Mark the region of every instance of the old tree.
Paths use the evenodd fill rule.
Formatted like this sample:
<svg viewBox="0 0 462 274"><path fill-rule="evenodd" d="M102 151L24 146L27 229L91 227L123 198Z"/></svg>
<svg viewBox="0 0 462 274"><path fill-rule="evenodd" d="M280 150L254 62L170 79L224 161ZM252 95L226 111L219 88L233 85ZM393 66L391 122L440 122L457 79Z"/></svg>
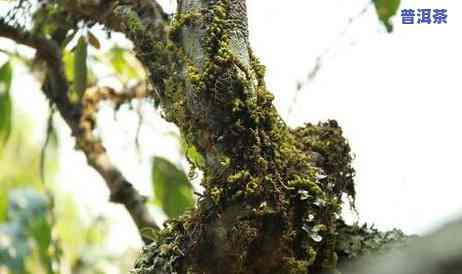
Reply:
<svg viewBox="0 0 462 274"><path fill-rule="evenodd" d="M20 0L0 22L0 35L36 50L33 68L42 72L42 91L70 128L78 148L86 155L88 162L104 179L111 194L111 201L122 204L130 214L147 244L134 266L134 273L337 273L339 266L365 254L385 250L396 243L404 243L407 238L397 230L383 233L364 226L345 224L339 213L346 196L353 204L355 195L350 149L338 124L333 121L291 129L283 121L273 105L273 95L265 87L265 69L249 46L245 0L178 0L176 15L167 15L155 0L86 1L66 0L48 0L33 4ZM160 105L165 119L177 125L188 147L196 151L195 157L187 157L193 167L203 172L202 186L205 190L198 199L197 206L180 217L169 221L162 231L147 211L144 198L111 162L100 139L94 136L96 124L94 114L100 101L109 100L119 105L134 98L144 98ZM99 41L92 35L80 39L74 50L76 57L73 83L68 79L63 62L64 50L79 29L95 25L102 24L108 33L121 32L134 44L133 51L147 72L147 79L121 91L92 84L87 78L85 62L78 61L86 56L85 42L98 47ZM396 11L398 2L375 1L379 16L390 30L388 19ZM25 15L31 20L17 19Z"/></svg>

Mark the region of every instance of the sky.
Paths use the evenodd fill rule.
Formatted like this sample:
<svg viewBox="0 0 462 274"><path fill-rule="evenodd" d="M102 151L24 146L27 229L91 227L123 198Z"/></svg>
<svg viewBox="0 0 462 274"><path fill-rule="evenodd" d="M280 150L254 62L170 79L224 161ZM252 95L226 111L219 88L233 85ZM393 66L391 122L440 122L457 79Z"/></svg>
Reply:
<svg viewBox="0 0 462 274"><path fill-rule="evenodd" d="M399 14L394 19L395 31L389 35L378 21L373 6L362 0L287 1L267 0L248 0L248 8L251 45L267 68L266 78L270 91L274 92L276 106L287 123L294 127L329 119L338 119L355 155L354 166L357 172L357 204L360 222L373 223L379 229L401 228L407 233L424 233L462 213L462 175L461 171L462 137L460 79L457 65L462 63L462 42L458 36L462 25L462 2L455 0L403 0L400 8L443 8L448 10L448 25L401 25ZM141 192L150 195L150 161L153 154L169 157L177 164L187 166L179 155L177 141L172 135L176 128L162 120L150 106L142 105L146 120L141 129L141 153L137 154L133 148L137 119L135 114L122 111L113 119L114 114L108 107L102 107L98 119L102 126L100 133L113 161ZM57 179L63 191L74 194L86 215L109 214L114 223L110 237L123 238L128 245L139 246L140 242L126 213L121 207L108 202L108 191L99 176L88 166L82 153L74 151L74 142L66 126L61 126L61 168ZM16 76L13 88L17 90L37 90L37 92L17 92L15 101L19 108L30 113L38 124L44 125L47 117L45 99L38 93L38 84L24 73ZM297 82L305 80L321 55L321 67L314 78L297 93ZM349 24L349 20L366 7L367 11ZM45 128L38 126L34 135L42 136ZM164 218L158 210L151 208L159 219ZM160 1L168 6L172 1Z"/></svg>
<svg viewBox="0 0 462 274"><path fill-rule="evenodd" d="M461 149L462 125L459 120L462 115L460 85L457 66L462 60L460 50L462 43L458 35L461 25L461 2L453 0L402 1L401 8L443 8L448 10L448 25L402 25L400 15L394 17L395 31L389 35L379 22L371 4L365 14L359 17L344 31L349 18L354 17L367 5L368 1L285 1L283 6L280 1L249 1L249 19L252 45L268 69L267 79L270 89L275 94L277 107L291 126L299 126L306 122L314 122L336 119L342 126L356 156L354 163L357 172L358 206L361 221L373 223L380 229L402 228L406 233L423 233L462 212L460 159ZM323 55L320 69L315 78L297 94L292 114L286 115L294 99L297 81L304 80L315 65L316 57Z"/></svg>

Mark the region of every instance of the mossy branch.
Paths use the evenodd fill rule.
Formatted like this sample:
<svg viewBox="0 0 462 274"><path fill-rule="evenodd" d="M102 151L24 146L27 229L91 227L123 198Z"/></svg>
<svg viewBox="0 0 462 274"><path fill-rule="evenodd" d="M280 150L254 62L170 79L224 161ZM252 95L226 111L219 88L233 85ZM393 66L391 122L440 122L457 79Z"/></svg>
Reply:
<svg viewBox="0 0 462 274"><path fill-rule="evenodd" d="M265 87L263 67L250 49L248 38L246 4L244 0L180 0L178 4L178 12L173 20L168 19L155 1L103 1L95 7L88 8L83 11L81 7L69 7L69 11L88 21L96 21L125 34L135 45L134 51L147 70L167 120L176 123L185 138L205 159L203 184L205 192L198 202L198 207L177 220L171 220L162 231L155 233L155 241L145 248L135 267L134 273L201 273L243 274L288 273L299 274L336 273L338 259L342 259L341 233L347 233L338 220L344 195L354 199L353 171L349 146L335 121L317 125L308 124L304 127L292 130L287 127L272 103L274 97Z"/></svg>
<svg viewBox="0 0 462 274"><path fill-rule="evenodd" d="M420 237L404 237L402 233L396 230L388 232L382 233L372 229L363 227L347 228L342 228L338 233L344 233L345 239L349 238L350 242L362 242L351 246L343 251L349 250L353 255L362 255L358 260L351 262L344 262L342 269L342 273L347 274L368 274L372 273L377 274L399 273L414 274L452 274L461 273L462 267L462 239L459 235L462 228L462 219L458 218L456 220L446 224L430 234Z"/></svg>
<svg viewBox="0 0 462 274"><path fill-rule="evenodd" d="M149 247L136 265L136 273L233 273L317 273L321 271L335 271L336 217L340 210L342 194L354 196L351 178L349 147L335 123L292 132L285 124L272 104L273 96L267 91L264 81L264 68L249 48L245 0L194 1L184 0L180 2L178 13L166 35L162 30L145 27L137 12L125 9L123 14L132 18L125 31L134 42L139 56L151 72L161 79L152 78L154 85L159 86L167 119L176 123L186 137L206 159L205 176L202 183L206 191L199 202L199 207L178 221L173 222L159 234L156 243ZM333 140L342 147L340 152L326 144ZM318 166L313 152L320 154L326 159ZM159 36L170 40L153 39ZM159 60L167 62L159 65Z"/></svg>

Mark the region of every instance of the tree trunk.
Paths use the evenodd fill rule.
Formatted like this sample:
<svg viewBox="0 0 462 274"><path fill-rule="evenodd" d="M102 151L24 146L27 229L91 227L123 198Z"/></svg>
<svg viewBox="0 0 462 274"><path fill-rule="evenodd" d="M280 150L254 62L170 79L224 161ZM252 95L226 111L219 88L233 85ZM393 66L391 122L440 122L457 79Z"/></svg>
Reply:
<svg viewBox="0 0 462 274"><path fill-rule="evenodd" d="M273 97L265 88L263 68L249 47L245 0L219 0L213 1L179 0L177 17L167 26L141 12L146 7L120 6L114 11L119 17L130 18L119 25L134 43L136 53L150 71L152 82L165 112L166 119L177 124L191 146L195 146L205 159L203 186L205 190L204 196L199 199L197 207L179 220L171 221L152 245L148 246L136 266L136 273L315 273L336 271L336 223L341 206L341 199L344 194L354 197L350 151L347 143L341 135L341 130L335 121L292 130L287 127L272 104Z"/></svg>
<svg viewBox="0 0 462 274"><path fill-rule="evenodd" d="M64 20L72 19L72 24L59 24L63 39L69 28L76 27L79 19L91 24L96 21L113 30L123 32L135 45L134 51L149 72L152 89L151 96L160 101L165 119L177 125L189 146L194 146L205 160L203 166L195 166L204 172L202 184L205 190L196 207L178 220L168 221L165 229L155 232L155 241L146 247L136 263L134 274L170 273L225 274L306 273L337 273L337 262L342 263L371 251L382 250L393 242L405 242L406 237L399 231L382 233L364 226L347 226L339 216L343 198L347 197L354 203L353 170L351 166L350 148L337 123L333 121L291 129L283 121L272 104L273 96L265 87L264 76L265 70L249 46L245 0L178 0L178 13L171 20L154 0L126 0L122 1L58 1ZM87 96L87 102L75 105L70 103L67 95L68 89L60 64L59 39L52 38L52 44L43 43L32 34L17 30L0 20L0 36L5 36L36 48L49 67L49 90L45 92L67 122L90 163L105 179L111 191L113 200L126 206L141 231L145 225L155 229L157 225L147 216L143 198L108 161L103 147L84 132L91 133L93 122L90 118L95 103ZM56 48L57 53L47 58L49 48Z"/></svg>

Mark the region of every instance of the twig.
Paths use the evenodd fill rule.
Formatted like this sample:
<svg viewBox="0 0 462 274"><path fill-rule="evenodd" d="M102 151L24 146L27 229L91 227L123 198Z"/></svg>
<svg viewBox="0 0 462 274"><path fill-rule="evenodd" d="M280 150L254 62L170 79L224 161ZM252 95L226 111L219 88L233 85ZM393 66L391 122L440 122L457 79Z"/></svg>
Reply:
<svg viewBox="0 0 462 274"><path fill-rule="evenodd" d="M142 110L142 103L140 102L139 101L137 107L138 121L137 128L135 138L135 144L138 156L141 162L141 147L139 139L142 126L143 125L144 117Z"/></svg>
<svg viewBox="0 0 462 274"><path fill-rule="evenodd" d="M305 80L297 82L297 87L294 95L288 109L287 114L287 119L289 119L293 112L293 110L296 104L301 90L306 86L312 83L320 71L324 62L325 57L331 52L337 43L337 41L344 37L351 25L367 12L369 8L371 3L369 1L363 8L360 12L353 16L348 19L346 24L342 30L338 35L338 37L335 42L330 45L329 47L325 48L323 52L319 55L316 58L314 67L310 70Z"/></svg>
<svg viewBox="0 0 462 274"><path fill-rule="evenodd" d="M52 104L47 122L47 125L45 141L41 148L40 157L40 175L41 181L42 181L44 185L46 181L45 178L45 170L46 154L46 150L48 146L51 134L52 134L53 128L53 116L55 112L55 108Z"/></svg>

